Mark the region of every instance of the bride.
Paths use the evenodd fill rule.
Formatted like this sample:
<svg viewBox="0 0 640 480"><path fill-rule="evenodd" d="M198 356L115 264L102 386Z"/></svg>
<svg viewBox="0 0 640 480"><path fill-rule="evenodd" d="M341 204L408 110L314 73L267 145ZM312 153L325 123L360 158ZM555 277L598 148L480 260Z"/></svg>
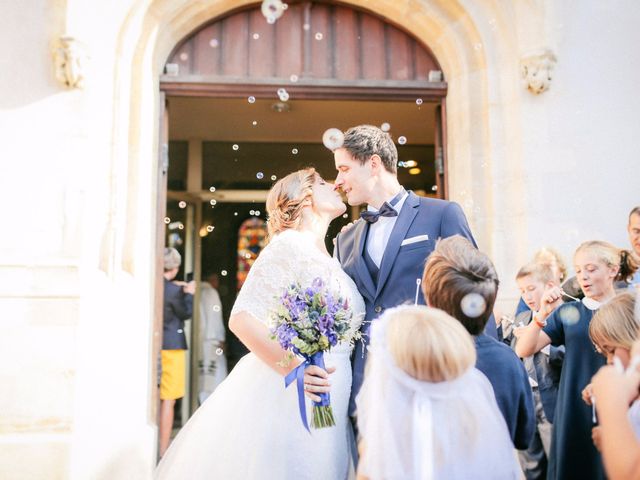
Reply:
<svg viewBox="0 0 640 480"><path fill-rule="evenodd" d="M232 309L228 326L251 351L237 365L227 378L195 413L178 435L160 462L154 475L158 479L315 479L342 480L351 475L350 446L351 432L347 414L351 384L350 345L338 344L325 357L326 371L314 366L307 367L304 376L308 413L311 407L311 399L319 399L314 393L330 391L336 426L307 431L301 422L295 385L285 388L284 377L300 363L301 359L282 366L287 354L276 341L270 339L268 325L270 313L278 306L278 298L291 283L310 285L314 278L321 277L336 296L346 297L353 310L352 332L356 332L364 315L364 303L355 285L326 250L324 241L329 223L347 209L339 194L311 168L289 174L274 185L267 198L268 226L270 241L253 265Z"/></svg>

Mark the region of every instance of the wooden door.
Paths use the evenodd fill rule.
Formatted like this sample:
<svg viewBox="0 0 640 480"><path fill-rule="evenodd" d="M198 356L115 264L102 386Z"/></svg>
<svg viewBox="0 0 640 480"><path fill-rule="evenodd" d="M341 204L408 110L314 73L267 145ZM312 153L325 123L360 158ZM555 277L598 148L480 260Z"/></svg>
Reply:
<svg viewBox="0 0 640 480"><path fill-rule="evenodd" d="M164 269L165 225L167 190L167 175L169 163L168 148L168 110L165 93L159 92L159 139L157 165L156 221L155 258L155 290L152 343L152 377L150 422L158 426L159 418L159 381L160 351L162 346L163 324L163 307L164 285L163 275Z"/></svg>

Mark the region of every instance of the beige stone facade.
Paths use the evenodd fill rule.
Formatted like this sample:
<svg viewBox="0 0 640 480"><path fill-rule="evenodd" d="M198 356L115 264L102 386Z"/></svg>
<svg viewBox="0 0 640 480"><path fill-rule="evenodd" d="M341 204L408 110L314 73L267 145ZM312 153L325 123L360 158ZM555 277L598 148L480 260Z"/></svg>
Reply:
<svg viewBox="0 0 640 480"><path fill-rule="evenodd" d="M0 191L4 226L0 247L0 477L19 479L82 479L149 478L155 461L156 438L152 349L153 300L155 271L155 227L159 108L159 75L173 46L199 25L230 10L255 2L231 0L120 0L113 2L78 0L27 0L3 3L0 9L7 25L1 32L3 74L0 83ZM505 306L517 296L511 281L517 268L541 245L554 245L568 256L581 240L603 238L624 246L627 210L639 203L637 158L640 147L639 97L640 69L634 49L639 42L640 4L632 0L615 2L532 0L356 0L344 2L376 13L411 33L431 48L448 78L447 123L450 195L464 207L481 248L492 256L504 281L502 300Z"/></svg>

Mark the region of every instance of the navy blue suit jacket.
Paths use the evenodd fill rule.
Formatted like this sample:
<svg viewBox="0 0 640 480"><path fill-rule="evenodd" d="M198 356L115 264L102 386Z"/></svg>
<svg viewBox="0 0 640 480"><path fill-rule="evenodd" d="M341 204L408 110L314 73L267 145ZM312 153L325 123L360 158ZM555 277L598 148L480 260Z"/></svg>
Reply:
<svg viewBox="0 0 640 480"><path fill-rule="evenodd" d="M366 315L362 326L363 342L357 342L353 355L353 381L349 409L350 416L355 415L355 398L359 391L363 381L367 352L366 346L371 321L375 320L385 309L408 303L413 304L416 294L417 280L421 279L427 257L431 254L438 239L455 235L460 235L467 238L476 245L461 207L456 203L438 199L422 198L409 191L392 231L381 262L376 286L365 264L363 253L368 226L364 220L358 220L353 227L338 235L334 254L340 262L344 270L354 281L365 301ZM401 246L403 240L427 234L428 238ZM422 292L418 292L418 303L424 306L425 302Z"/></svg>
<svg viewBox="0 0 640 480"><path fill-rule="evenodd" d="M493 388L498 406L506 422L512 441L517 449L526 450L529 446L536 427L536 420L532 393L527 372L524 366L515 353L503 343L489 337L485 333L475 337L475 343L477 355L476 368L482 372L489 380Z"/></svg>
<svg viewBox="0 0 640 480"><path fill-rule="evenodd" d="M182 287L169 281L164 278L164 300L163 323L163 339L162 350L186 350L187 346L186 337L184 333L184 321L192 317L193 303L193 296L184 292Z"/></svg>

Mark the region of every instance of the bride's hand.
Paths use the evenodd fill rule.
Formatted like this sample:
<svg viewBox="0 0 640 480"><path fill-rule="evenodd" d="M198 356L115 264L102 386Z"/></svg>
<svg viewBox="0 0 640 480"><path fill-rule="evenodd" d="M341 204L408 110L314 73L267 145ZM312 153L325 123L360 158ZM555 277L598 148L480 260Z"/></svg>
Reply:
<svg viewBox="0 0 640 480"><path fill-rule="evenodd" d="M329 374L335 372L336 368L334 367L330 367L325 370L317 366L311 365L305 369L304 377L305 395L313 401L318 402L322 399L314 393L330 393L330 385Z"/></svg>

